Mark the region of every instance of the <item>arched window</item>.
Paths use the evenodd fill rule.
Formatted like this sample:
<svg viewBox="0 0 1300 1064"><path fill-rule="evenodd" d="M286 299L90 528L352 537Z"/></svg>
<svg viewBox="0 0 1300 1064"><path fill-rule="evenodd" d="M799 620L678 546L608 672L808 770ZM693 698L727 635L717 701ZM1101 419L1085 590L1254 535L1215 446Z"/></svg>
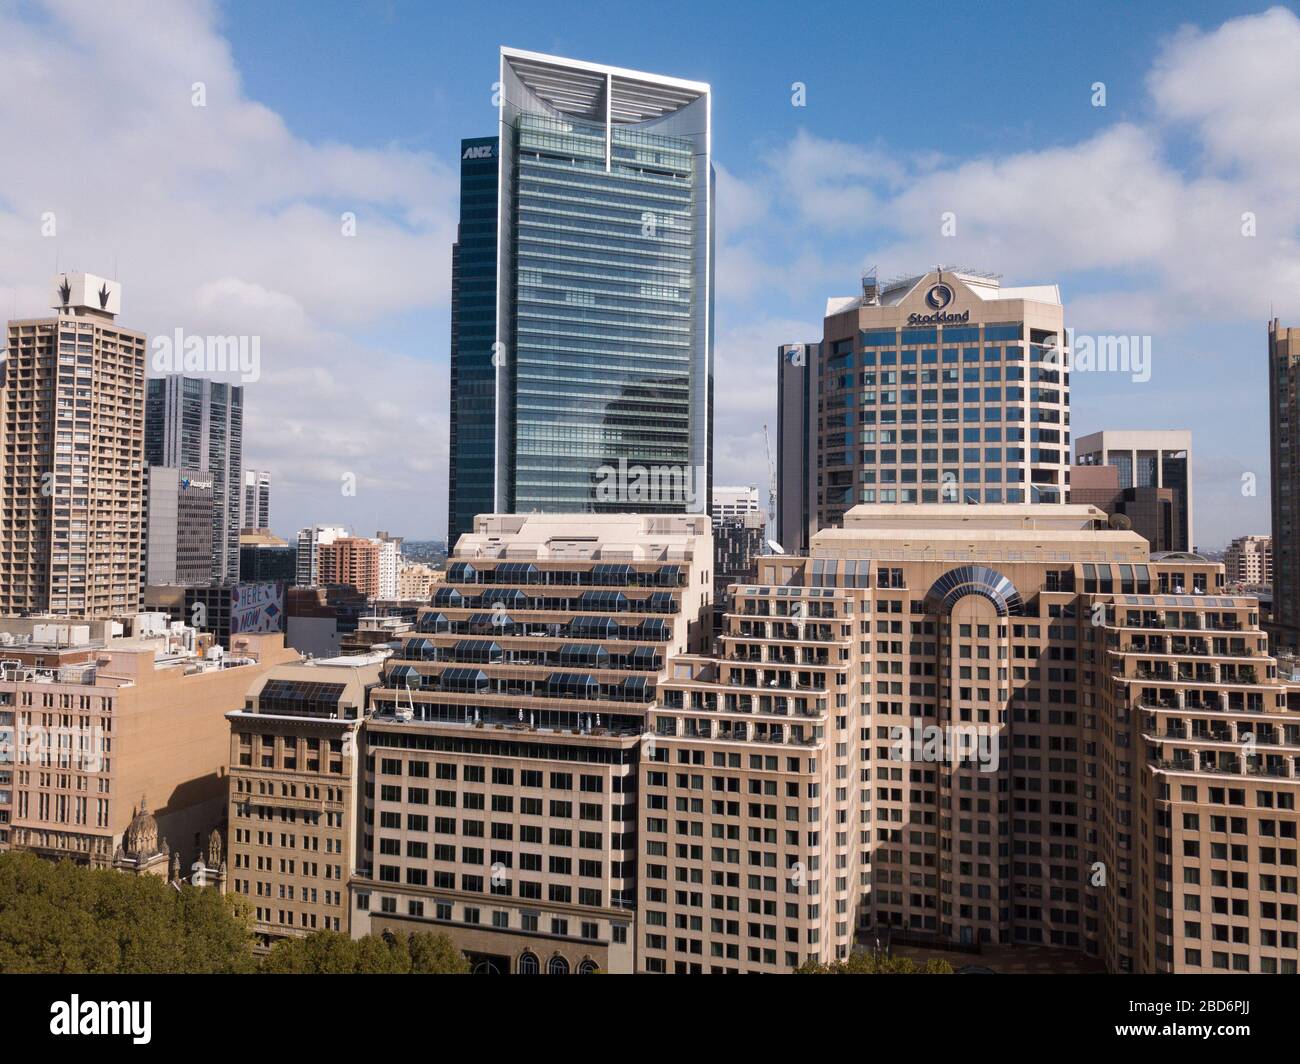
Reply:
<svg viewBox="0 0 1300 1064"><path fill-rule="evenodd" d="M1024 607L1020 594L1011 581L999 572L984 565L959 566L948 571L933 584L926 595L924 608L927 613L949 615L957 602L966 595L975 594L992 602L999 616L1023 615Z"/></svg>
<svg viewBox="0 0 1300 1064"><path fill-rule="evenodd" d="M471 970L471 974L478 975L499 975L500 971L494 962L489 959L484 958L477 961L473 966Z"/></svg>
<svg viewBox="0 0 1300 1064"><path fill-rule="evenodd" d="M562 956L556 955L549 960L547 967L547 973L552 975L567 974L571 973L568 961Z"/></svg>
<svg viewBox="0 0 1300 1064"><path fill-rule="evenodd" d="M525 951L519 958L517 968L519 974L540 974L540 964L536 955L529 951Z"/></svg>
<svg viewBox="0 0 1300 1064"><path fill-rule="evenodd" d="M577 973L585 975L593 974L598 971L598 966L595 962L588 958L583 960L578 966Z"/></svg>

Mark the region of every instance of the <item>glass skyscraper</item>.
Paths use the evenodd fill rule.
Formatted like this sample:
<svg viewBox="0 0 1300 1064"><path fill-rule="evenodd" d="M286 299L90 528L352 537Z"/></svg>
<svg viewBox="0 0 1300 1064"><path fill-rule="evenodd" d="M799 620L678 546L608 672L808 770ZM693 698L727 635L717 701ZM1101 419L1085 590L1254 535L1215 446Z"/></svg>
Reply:
<svg viewBox="0 0 1300 1064"><path fill-rule="evenodd" d="M711 487L713 182L708 85L503 48L501 58L499 137L462 142L462 222L453 260L450 537L464 533L477 512L707 512ZM495 285L481 271L488 242L494 238ZM495 199L495 219L485 215L487 195ZM486 329L489 288L494 318Z"/></svg>
<svg viewBox="0 0 1300 1064"><path fill-rule="evenodd" d="M145 407L145 461L148 466L182 467L212 474L212 582L236 582L239 578L239 542L243 488L242 466L243 386L181 375L147 379Z"/></svg>
<svg viewBox="0 0 1300 1064"><path fill-rule="evenodd" d="M818 529L841 526L847 512L858 504L1009 504L1066 502L1070 464L1070 392L1063 305L1056 284L1004 287L997 275L940 269L880 282L873 271L862 279L862 295L828 299L820 342L785 345L780 350L782 544L789 550L805 549Z"/></svg>
<svg viewBox="0 0 1300 1064"><path fill-rule="evenodd" d="M496 414L496 372L493 346L496 340L498 137L463 140L461 148L461 196L457 240L452 252L450 375L449 532L452 540L472 527L474 515L494 510Z"/></svg>

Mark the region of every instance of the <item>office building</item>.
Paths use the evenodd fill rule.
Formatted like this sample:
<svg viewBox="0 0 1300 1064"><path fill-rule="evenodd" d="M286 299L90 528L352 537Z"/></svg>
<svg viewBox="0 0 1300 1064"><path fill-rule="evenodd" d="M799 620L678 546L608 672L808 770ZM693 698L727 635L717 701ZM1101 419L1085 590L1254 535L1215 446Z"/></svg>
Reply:
<svg viewBox="0 0 1300 1064"><path fill-rule="evenodd" d="M274 581L292 585L296 579L297 548L264 529L254 531L243 530L240 537L240 580L246 582Z"/></svg>
<svg viewBox="0 0 1300 1064"><path fill-rule="evenodd" d="M731 610L731 586L740 583L753 583L757 578L757 560L765 551L765 522L763 514L756 509L713 520L714 547L714 567L713 630L715 634L724 630L725 614Z"/></svg>
<svg viewBox="0 0 1300 1064"><path fill-rule="evenodd" d="M312 587L291 587L286 592L286 639L290 647L303 654L316 658L334 657L342 654L343 646L358 629L361 619L377 612L367 596L348 586L335 585Z"/></svg>
<svg viewBox="0 0 1300 1064"><path fill-rule="evenodd" d="M1109 513L1122 513L1130 519L1133 529L1150 542L1152 551L1192 551L1194 546L1191 431L1182 430L1147 430L1125 431L1107 430L1079 437L1076 443L1077 467L1113 467L1116 472L1118 495L1105 502L1094 491L1110 487L1097 479L1086 479L1078 485L1071 482L1070 502L1098 505Z"/></svg>
<svg viewBox="0 0 1300 1064"><path fill-rule="evenodd" d="M220 646L233 650L239 637L250 634L281 633L285 631L286 585L276 582L239 582L196 585L148 584L142 594L146 610L164 615L174 622L182 622L213 637Z"/></svg>
<svg viewBox="0 0 1300 1064"><path fill-rule="evenodd" d="M0 500L0 614L47 613L65 616L123 616L138 610L143 553L145 335L117 324L122 292L117 282L82 273L69 273L54 279L54 316L8 322L0 411L4 440L0 469L4 484Z"/></svg>
<svg viewBox="0 0 1300 1064"><path fill-rule="evenodd" d="M713 488L710 511L715 527L725 518L741 517L750 513L761 513L757 488L753 486L745 486L737 487L726 486Z"/></svg>
<svg viewBox="0 0 1300 1064"><path fill-rule="evenodd" d="M1248 535L1234 539L1225 552L1224 562L1226 577L1229 584L1253 587L1271 586L1273 578L1271 537L1260 535Z"/></svg>
<svg viewBox="0 0 1300 1064"><path fill-rule="evenodd" d="M218 583L238 581L239 546L243 501L242 450L243 422L243 387L210 380L179 375L151 378L147 383L145 450L147 464L195 469L211 474L213 499L213 544L211 580Z"/></svg>
<svg viewBox="0 0 1300 1064"><path fill-rule="evenodd" d="M785 345L781 379L781 447L797 449L781 458L782 532L789 538L836 524L858 503L1064 503L1070 462L1069 383L1062 368L1065 339L1062 304L1057 286L1003 287L995 275L940 269L882 283L872 273L864 278L860 296L828 299L820 344ZM799 497L808 494L809 532L793 528ZM791 406L802 398L809 403L796 418Z"/></svg>
<svg viewBox="0 0 1300 1064"><path fill-rule="evenodd" d="M241 531L245 529L269 529L269 512L270 472L263 470L244 470L243 475L243 494L241 502Z"/></svg>
<svg viewBox="0 0 1300 1064"><path fill-rule="evenodd" d="M345 932L349 930L347 881L354 867L356 842L364 829L359 778L359 732L371 691L378 687L384 653L281 664L258 677L248 691L245 706L225 714L229 724L229 877L231 889L250 905L260 946L320 929Z"/></svg>
<svg viewBox="0 0 1300 1064"><path fill-rule="evenodd" d="M1300 649L1300 329L1281 326L1276 318L1269 325L1270 470L1273 560L1273 611L1270 634L1276 643L1289 649Z"/></svg>
<svg viewBox="0 0 1300 1064"><path fill-rule="evenodd" d="M819 365L821 347L819 343L783 344L778 350L778 425L777 454L775 459L777 500L775 526L771 533L788 554L807 553L811 534L817 530L817 446Z"/></svg>
<svg viewBox="0 0 1300 1064"><path fill-rule="evenodd" d="M453 543L482 512L707 512L711 487L713 178L709 86L695 82L503 48L500 60L500 124L496 136L462 142L462 215L453 260L449 538Z"/></svg>
<svg viewBox="0 0 1300 1064"><path fill-rule="evenodd" d="M316 586L319 582L319 551L321 547L331 544L337 539L348 535L347 529L341 526L318 525L302 528L298 533L296 549L296 584L305 587Z"/></svg>
<svg viewBox="0 0 1300 1064"><path fill-rule="evenodd" d="M448 515L449 545L471 528L476 515L494 510L496 482L497 394L497 324L496 319L499 137L494 136L461 141L459 219L452 254L449 412Z"/></svg>
<svg viewBox="0 0 1300 1064"><path fill-rule="evenodd" d="M203 471L162 466L149 466L147 472L146 562L145 569L145 584L208 585L212 580L213 479L211 474Z"/></svg>
<svg viewBox="0 0 1300 1064"><path fill-rule="evenodd" d="M353 889L352 934L443 930L468 954L477 971L565 973L634 971L638 868L637 767L650 708L673 652L704 651L708 637L713 547L707 515L483 515L458 543L446 578L390 660L364 731L367 794L372 796Z"/></svg>
<svg viewBox="0 0 1300 1064"><path fill-rule="evenodd" d="M11 741L12 756L0 771L0 849L26 849L47 857L100 867L114 866L130 826L143 807L154 821L157 843L151 854L178 852L187 870L225 816L229 734L224 714L241 706L250 684L268 668L290 658L279 635L242 637L230 656L214 653L199 632L156 616L138 615L133 636L123 637L101 626L0 620L0 639L6 659L0 667L0 726Z"/></svg>
<svg viewBox="0 0 1300 1064"><path fill-rule="evenodd" d="M1176 489L1152 486L1120 488L1120 469L1117 465L1089 464L1071 466L1069 499L1071 503L1096 506L1115 518L1116 527L1130 527L1146 539L1152 551L1182 551L1188 549L1184 541L1181 514L1182 493Z"/></svg>

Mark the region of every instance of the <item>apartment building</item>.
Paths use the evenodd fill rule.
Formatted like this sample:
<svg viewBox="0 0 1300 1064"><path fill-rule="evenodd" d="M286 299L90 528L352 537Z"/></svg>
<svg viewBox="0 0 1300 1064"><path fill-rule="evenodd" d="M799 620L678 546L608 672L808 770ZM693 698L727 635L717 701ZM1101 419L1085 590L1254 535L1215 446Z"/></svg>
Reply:
<svg viewBox="0 0 1300 1064"><path fill-rule="evenodd" d="M717 658L675 657L650 714L654 748L641 759L637 969L661 972L785 972L806 959L842 959L858 941L1054 947L1096 958L1113 971L1295 971L1296 959L1295 806L1300 730L1261 630L1256 599L1223 594L1223 568L1188 553L1154 560L1136 532L1111 529L1097 508L1071 505L951 507L859 506L813 537L810 557L765 556L755 585L737 587Z"/></svg>
<svg viewBox="0 0 1300 1064"><path fill-rule="evenodd" d="M54 317L8 322L3 379L0 383L0 419L5 442L0 457L0 543L0 615L48 613L72 617L125 616L139 609L143 542L145 379L145 334L118 325L122 289L116 282L78 272L55 278Z"/></svg>
<svg viewBox="0 0 1300 1064"><path fill-rule="evenodd" d="M638 763L649 712L671 655L706 650L712 589L710 518L706 515L528 515L480 516L458 543L445 578L386 668L364 735L367 811L361 869L353 881L352 934L437 928L450 934L481 972L634 971L636 886L638 871L637 797Z"/></svg>
<svg viewBox="0 0 1300 1064"><path fill-rule="evenodd" d="M270 667L295 656L284 648L282 637L249 635L238 640L232 654L223 654L196 630L147 614L136 617L132 637L116 636L114 627L0 619L0 730L5 733L7 760L0 768L0 849L23 848L48 857L110 867L138 810L150 810L164 846L179 853L186 869L224 818L229 739L224 714L242 703L249 685Z"/></svg>
<svg viewBox="0 0 1300 1064"><path fill-rule="evenodd" d="M842 959L865 942L983 951L1045 946L1115 972L1295 972L1297 960L1297 795L1300 771L1300 672L1270 656L1255 597L1226 592L1224 568L1190 552L1152 555L1146 541L1093 506L1059 505L858 505L813 538L808 556L762 556L754 582L735 584L714 655L707 654L713 549L706 515L484 515L459 543L442 584L414 621L378 632L395 650L379 669L352 784L363 796L350 885L350 933L445 930L481 972L787 972L805 961ZM259 867L267 935L313 913L292 855L277 852ZM231 760L279 767L287 753L250 735ZM292 769L278 780L275 802L294 799Z"/></svg>
<svg viewBox="0 0 1300 1064"><path fill-rule="evenodd" d="M379 597L381 573L381 543L376 540L350 536L339 538L318 547L318 583L325 585L347 585L370 598Z"/></svg>
<svg viewBox="0 0 1300 1064"><path fill-rule="evenodd" d="M336 540L348 536L348 531L345 527L316 524L299 530L296 542L296 585L310 587L326 582L319 579L319 554L321 547L331 544Z"/></svg>
<svg viewBox="0 0 1300 1064"><path fill-rule="evenodd" d="M406 600L428 600L437 584L445 577L445 570L437 569L424 563L413 562L402 565L398 571L397 599Z"/></svg>
<svg viewBox="0 0 1300 1064"><path fill-rule="evenodd" d="M1225 552L1224 561L1227 581L1231 584L1250 586L1270 586L1273 578L1272 553L1272 540L1270 536L1248 535L1233 540Z"/></svg>
<svg viewBox="0 0 1300 1064"><path fill-rule="evenodd" d="M349 928L347 882L355 863L355 840L360 837L362 800L359 784L358 737L386 652L281 664L259 677L248 692L244 708L229 712L229 888L247 900L254 914L254 929L261 945L267 948L279 939L322 929L346 932Z"/></svg>
<svg viewBox="0 0 1300 1064"><path fill-rule="evenodd" d="M271 473L265 470L244 470L241 503L241 532L245 529L269 529L269 505Z"/></svg>

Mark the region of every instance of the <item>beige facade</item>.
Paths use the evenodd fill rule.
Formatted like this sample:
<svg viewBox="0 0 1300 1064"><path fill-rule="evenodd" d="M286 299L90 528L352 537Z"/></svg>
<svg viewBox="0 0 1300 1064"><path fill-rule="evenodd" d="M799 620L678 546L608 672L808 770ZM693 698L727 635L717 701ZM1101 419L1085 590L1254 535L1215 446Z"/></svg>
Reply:
<svg viewBox="0 0 1300 1064"><path fill-rule="evenodd" d="M0 614L47 613L77 617L125 616L139 609L144 485L145 335L116 324L113 311L77 303L72 290L85 294L87 274L62 278L60 312L52 318L15 320L8 322L6 368L0 394L0 422L5 437L0 465L5 487L0 497ZM120 298L117 283L104 281L100 303L115 309Z"/></svg>
<svg viewBox="0 0 1300 1064"><path fill-rule="evenodd" d="M127 829L141 809L149 810L156 823L161 853L177 852L185 869L205 850L211 831L225 820L229 739L224 714L242 703L250 683L273 665L292 657L279 635L239 636L233 654L217 658L204 654L205 642L192 630L177 626L152 636L90 640L85 629L63 627L50 638L41 633L0 647L0 728L6 734L9 757L0 772L0 848L25 848L49 857L106 867L120 857Z"/></svg>
<svg viewBox="0 0 1300 1064"><path fill-rule="evenodd" d="M1226 577L1229 584L1258 587L1271 585L1273 580L1272 547L1271 536L1249 535L1234 539L1225 552L1224 561Z"/></svg>
<svg viewBox="0 0 1300 1064"><path fill-rule="evenodd" d="M249 689L245 708L229 713L229 880L231 889L249 902L261 945L320 929L349 931L347 881L355 865L355 843L362 833L362 796L359 791L358 739L371 691L378 685L384 653L283 664L267 672Z"/></svg>
<svg viewBox="0 0 1300 1064"><path fill-rule="evenodd" d="M1045 946L1115 972L1295 972L1297 963L1297 793L1300 789L1300 685L1269 653L1256 598L1226 591L1223 568L1191 553L1151 556L1145 540L1089 505L857 506L813 538L809 556L763 556L755 583L735 585L716 656L706 656L712 549L708 517L482 516L450 560L447 579L383 667L363 725L355 785L359 809L346 925L352 933L444 930L484 972L786 972L807 960L833 961L866 944L934 946L981 953ZM295 848L281 841L260 875L267 909L287 908ZM278 774L274 801L295 800L293 775ZM234 764L264 748L253 737L231 750Z"/></svg>
<svg viewBox="0 0 1300 1064"><path fill-rule="evenodd" d="M708 515L530 515L481 517L458 543L443 583L399 652L390 660L365 733L367 787L373 794L361 869L353 881L352 934L399 928L446 930L480 971L567 973L634 970L637 851L637 764L651 706L671 653L700 652L707 646L713 540Z"/></svg>
<svg viewBox="0 0 1300 1064"><path fill-rule="evenodd" d="M397 575L398 589L398 598L404 600L429 600L437 584L441 582L445 576L445 570L440 570L423 563L409 563L400 567Z"/></svg>
<svg viewBox="0 0 1300 1064"><path fill-rule="evenodd" d="M656 751L642 762L638 968L654 972L784 971L805 959L840 959L859 941L1051 946L1099 958L1113 971L1295 971L1295 800L1300 740L1251 598L1224 596L1222 568L1190 555L1152 562L1139 535L1107 529L1100 510L1078 507L862 507L814 537L811 558L764 557L756 586L737 586L719 660L677 658L652 713Z"/></svg>

